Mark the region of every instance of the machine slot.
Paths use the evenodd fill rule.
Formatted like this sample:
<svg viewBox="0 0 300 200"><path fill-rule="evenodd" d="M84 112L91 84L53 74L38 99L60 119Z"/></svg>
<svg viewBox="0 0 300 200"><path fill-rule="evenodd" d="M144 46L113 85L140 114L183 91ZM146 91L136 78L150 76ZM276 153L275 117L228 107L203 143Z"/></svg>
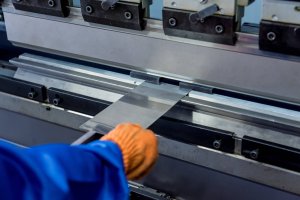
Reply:
<svg viewBox="0 0 300 200"><path fill-rule="evenodd" d="M70 12L69 7L68 9L69 4L68 0L41 0L43 1L37 0L12 0L13 4L16 9L19 10L27 11L37 13L55 16L62 17L66 17L68 16Z"/></svg>
<svg viewBox="0 0 300 200"><path fill-rule="evenodd" d="M46 92L46 88L42 85L26 81L20 80L13 78L0 75L0 91L3 92L22 97L41 102L44 102L47 98Z"/></svg>
<svg viewBox="0 0 300 200"><path fill-rule="evenodd" d="M244 136L242 140L242 155L243 155L248 158L265 163L291 170L295 171L300 172L300 150L286 146L270 142L247 136Z"/></svg>

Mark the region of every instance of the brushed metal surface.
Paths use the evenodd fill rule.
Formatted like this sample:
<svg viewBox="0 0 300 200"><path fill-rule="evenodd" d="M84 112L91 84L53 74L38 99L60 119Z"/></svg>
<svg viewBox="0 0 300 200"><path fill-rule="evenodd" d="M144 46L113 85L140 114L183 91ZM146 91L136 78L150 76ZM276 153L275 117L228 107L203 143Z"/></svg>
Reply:
<svg viewBox="0 0 300 200"><path fill-rule="evenodd" d="M223 88L295 103L300 103L300 94L299 90L300 84L300 58L293 56L286 56L279 54L266 53L247 46L242 47L238 45L235 47L214 46L214 44L185 39L181 39L165 36L159 28L149 27L145 32L138 32L121 29L115 29L105 26L98 26L82 22L82 19L77 16L73 18L64 19L52 18L48 16L34 15L26 13L18 14L9 8L5 9L6 26L9 40L16 44L34 49L77 58L94 62L106 64L115 67L145 72L154 73L161 76Z"/></svg>
<svg viewBox="0 0 300 200"><path fill-rule="evenodd" d="M189 90L184 89L180 89L178 86L174 86L169 84L163 84L158 85L146 82L145 82L135 88L126 95L119 100L108 107L93 118L88 121L81 126L82 129L90 131L96 131L100 133L106 133L111 130L119 124L127 122L138 124L145 128L147 128L160 118L185 96L188 94Z"/></svg>

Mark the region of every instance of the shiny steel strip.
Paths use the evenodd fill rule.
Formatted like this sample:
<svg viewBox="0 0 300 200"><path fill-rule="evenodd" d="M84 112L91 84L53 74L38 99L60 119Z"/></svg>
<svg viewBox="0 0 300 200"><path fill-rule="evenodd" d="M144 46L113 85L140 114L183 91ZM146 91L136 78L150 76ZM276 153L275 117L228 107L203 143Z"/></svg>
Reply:
<svg viewBox="0 0 300 200"><path fill-rule="evenodd" d="M81 128L87 130L92 131L96 131L100 133L106 133L121 123L128 122L135 123L147 128L151 125L156 121L168 111L179 101L185 96L187 95L190 90L181 89L177 86L172 85L163 83L159 85L152 84L147 82L145 82L138 86L129 93L123 97L118 101L107 108L81 126Z"/></svg>

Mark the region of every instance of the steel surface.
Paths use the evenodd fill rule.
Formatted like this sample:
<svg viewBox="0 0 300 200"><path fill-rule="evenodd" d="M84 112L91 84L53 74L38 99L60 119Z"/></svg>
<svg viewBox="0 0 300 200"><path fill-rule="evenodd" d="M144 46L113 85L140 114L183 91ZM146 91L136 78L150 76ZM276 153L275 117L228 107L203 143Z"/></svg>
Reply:
<svg viewBox="0 0 300 200"><path fill-rule="evenodd" d="M145 82L138 86L129 93L113 104L101 112L92 119L88 121L80 127L83 129L91 131L97 131L100 133L106 133L121 123L129 122L138 124L145 128L147 128L151 125L168 111L179 101L188 94L189 90L181 89L177 86L167 84L163 84L157 85Z"/></svg>
<svg viewBox="0 0 300 200"><path fill-rule="evenodd" d="M242 47L239 43L234 47L190 40L165 36L161 30L160 25L149 27L146 31L140 32L84 23L80 17L74 16L67 19L61 19L21 12L16 13L9 6L4 9L8 37L13 43L35 49L82 59L127 69L152 73L161 76L214 86L247 93L296 103L300 103L300 95L299 91L300 83L300 58L293 56L284 56L280 54L265 53L253 48L253 43L247 43ZM244 38L246 42L250 39Z"/></svg>

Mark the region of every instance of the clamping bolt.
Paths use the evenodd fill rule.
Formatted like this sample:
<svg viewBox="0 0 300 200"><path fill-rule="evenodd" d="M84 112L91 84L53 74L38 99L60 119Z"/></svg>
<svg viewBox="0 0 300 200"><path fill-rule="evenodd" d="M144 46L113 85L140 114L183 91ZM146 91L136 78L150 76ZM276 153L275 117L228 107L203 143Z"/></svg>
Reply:
<svg viewBox="0 0 300 200"><path fill-rule="evenodd" d="M258 158L259 152L258 154L258 149L256 150L254 150L249 153L250 158L256 160Z"/></svg>
<svg viewBox="0 0 300 200"><path fill-rule="evenodd" d="M54 99L53 100L53 105L58 106L60 104L61 100L60 98L56 98Z"/></svg>
<svg viewBox="0 0 300 200"><path fill-rule="evenodd" d="M88 14L92 14L93 12L93 7L89 5L87 5L85 9L85 10Z"/></svg>
<svg viewBox="0 0 300 200"><path fill-rule="evenodd" d="M221 142L223 141L219 140L214 140L213 145L214 148L216 149L220 149L221 147Z"/></svg>
<svg viewBox="0 0 300 200"><path fill-rule="evenodd" d="M48 0L48 4L50 7L54 7L55 5L55 1L53 0Z"/></svg>
<svg viewBox="0 0 300 200"><path fill-rule="evenodd" d="M28 96L29 99L34 99L37 95L37 93L33 91L32 91L30 92L29 92L27 96Z"/></svg>
<svg viewBox="0 0 300 200"><path fill-rule="evenodd" d="M102 9L107 11L108 10L112 7L118 2L120 1L118 0L103 0L101 4Z"/></svg>
<svg viewBox="0 0 300 200"><path fill-rule="evenodd" d="M211 16L216 13L216 12L220 10L220 9L217 4L214 4L200 11L195 13L191 13L189 16L189 21L192 23L196 23L200 21L202 21L207 17Z"/></svg>

